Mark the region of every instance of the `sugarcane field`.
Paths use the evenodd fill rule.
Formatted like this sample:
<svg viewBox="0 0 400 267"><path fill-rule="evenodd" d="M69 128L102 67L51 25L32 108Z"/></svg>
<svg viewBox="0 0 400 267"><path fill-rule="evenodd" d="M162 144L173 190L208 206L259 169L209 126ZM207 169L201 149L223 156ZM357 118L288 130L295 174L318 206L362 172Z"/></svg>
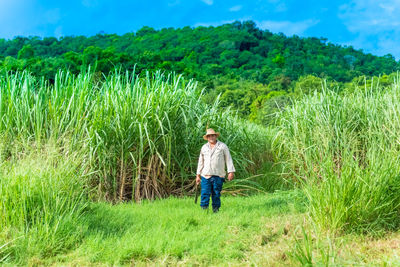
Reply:
<svg viewBox="0 0 400 267"><path fill-rule="evenodd" d="M356 0L345 3L293 3L289 1L264 1L234 2L213 0L140 2L87 0L74 2L19 1L0 1L0 155L0 266L400 266L400 65L398 19L395 15L400 6L392 1L366 4Z"/></svg>

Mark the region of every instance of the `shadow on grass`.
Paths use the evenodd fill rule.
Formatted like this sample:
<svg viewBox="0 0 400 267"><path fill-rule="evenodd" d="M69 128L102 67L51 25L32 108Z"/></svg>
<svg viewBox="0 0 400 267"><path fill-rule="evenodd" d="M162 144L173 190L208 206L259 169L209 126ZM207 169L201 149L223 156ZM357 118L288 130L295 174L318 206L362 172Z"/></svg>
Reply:
<svg viewBox="0 0 400 267"><path fill-rule="evenodd" d="M106 204L92 204L85 216L86 222L88 226L88 231L87 235L94 235L101 234L104 236L121 236L125 234L127 230L131 227L132 223L132 213L122 213L120 210Z"/></svg>

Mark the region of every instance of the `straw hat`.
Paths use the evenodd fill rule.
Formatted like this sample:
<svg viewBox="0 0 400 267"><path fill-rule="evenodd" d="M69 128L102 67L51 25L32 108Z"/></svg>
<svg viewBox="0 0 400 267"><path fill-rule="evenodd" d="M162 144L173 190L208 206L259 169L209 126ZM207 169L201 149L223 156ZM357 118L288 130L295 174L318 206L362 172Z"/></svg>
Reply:
<svg viewBox="0 0 400 267"><path fill-rule="evenodd" d="M207 129L206 134L206 135L203 136L204 141L205 140L209 140L207 138L208 135L217 135L217 139L218 138L220 134L219 132L215 132L214 129L211 128Z"/></svg>

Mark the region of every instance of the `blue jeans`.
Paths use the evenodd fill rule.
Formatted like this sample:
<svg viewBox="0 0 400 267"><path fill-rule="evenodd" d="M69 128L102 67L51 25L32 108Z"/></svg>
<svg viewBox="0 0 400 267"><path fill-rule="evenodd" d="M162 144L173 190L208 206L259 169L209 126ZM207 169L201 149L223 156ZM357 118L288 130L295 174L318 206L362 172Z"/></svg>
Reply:
<svg viewBox="0 0 400 267"><path fill-rule="evenodd" d="M212 199L212 205L213 209L219 209L221 205L221 203L220 199L223 183L225 179L218 176L213 176L207 179L205 177L201 177L201 201L200 206L203 208L208 208L210 199L210 195Z"/></svg>

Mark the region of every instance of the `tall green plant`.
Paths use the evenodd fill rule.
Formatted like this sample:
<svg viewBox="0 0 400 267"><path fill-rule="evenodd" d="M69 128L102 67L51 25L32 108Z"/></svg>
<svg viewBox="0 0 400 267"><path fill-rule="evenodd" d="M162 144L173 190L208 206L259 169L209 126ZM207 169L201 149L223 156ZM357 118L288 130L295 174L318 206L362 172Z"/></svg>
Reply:
<svg viewBox="0 0 400 267"><path fill-rule="evenodd" d="M391 88L385 89L379 87L367 88L359 88L350 94L342 95L325 88L322 92L305 97L280 114L279 131L275 144L280 152L278 156L285 161L286 173L295 177L296 181L302 184L309 199L311 218L323 229L328 229L336 232L352 230L363 231L379 230L385 228L393 229L399 225L398 214L400 210L400 148L397 134L400 127L400 84L397 78L393 83Z"/></svg>
<svg viewBox="0 0 400 267"><path fill-rule="evenodd" d="M36 149L26 150L5 162L1 165L0 176L0 262L18 259L22 260L35 255L54 255L72 247L81 236L80 227L80 220L87 206L87 189L85 189L85 164L82 164L81 154L71 151L62 155L58 149L51 146L47 146L38 152Z"/></svg>
<svg viewBox="0 0 400 267"><path fill-rule="evenodd" d="M89 71L76 76L61 71L56 74L53 85L42 79L35 78L26 72L12 74L6 73L0 77L0 134L6 142L5 156L19 144L20 148L33 146L39 148L49 140L61 147L66 146L75 151L82 151L91 169L90 185L98 189L94 196L114 200L153 198L181 193L190 187L202 141L201 137L207 125L217 128L222 134L222 140L230 144L239 172L244 177L254 173L254 163L260 165L269 141L264 138L266 130L245 123L237 118L230 109L220 110L218 97L212 105L206 105L201 101L202 93L192 79L188 81L179 75L157 72L139 76L129 72L123 73L116 72L106 76L98 76Z"/></svg>

